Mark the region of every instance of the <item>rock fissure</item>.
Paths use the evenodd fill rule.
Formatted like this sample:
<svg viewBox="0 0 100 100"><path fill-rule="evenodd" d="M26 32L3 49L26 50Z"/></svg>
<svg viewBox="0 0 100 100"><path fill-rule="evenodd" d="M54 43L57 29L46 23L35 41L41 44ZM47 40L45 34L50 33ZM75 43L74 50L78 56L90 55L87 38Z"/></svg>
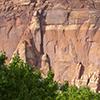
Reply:
<svg viewBox="0 0 100 100"><path fill-rule="evenodd" d="M0 3L0 51L3 50L7 53L7 57L11 59L14 53L19 53L20 57L25 61L26 61L33 66L39 66L42 72L43 72L43 76L45 77L49 69L53 70L54 74L55 74L54 79L62 83L62 82L67 81L71 84L74 84L78 86L86 85L90 87L95 91L100 91L100 81L99 83L100 77L100 23L100 1L98 0L1 0Z"/></svg>

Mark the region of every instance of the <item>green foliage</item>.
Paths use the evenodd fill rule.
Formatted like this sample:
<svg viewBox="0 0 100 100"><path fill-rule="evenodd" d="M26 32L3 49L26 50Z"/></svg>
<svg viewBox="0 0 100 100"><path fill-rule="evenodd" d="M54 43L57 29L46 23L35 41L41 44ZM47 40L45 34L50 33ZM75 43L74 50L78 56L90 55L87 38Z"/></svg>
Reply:
<svg viewBox="0 0 100 100"><path fill-rule="evenodd" d="M0 53L0 100L98 100L100 99L100 95L99 93L95 93L89 90L91 89L84 87L77 88L76 86L69 86L67 82L64 83L66 84L59 84L53 80L54 74L50 71L49 70L47 77L42 79L40 71L36 69L33 70L30 66L22 61L18 55L14 55L16 56L12 59L12 62L8 65L5 64L5 62L6 58L5 53Z"/></svg>
<svg viewBox="0 0 100 100"><path fill-rule="evenodd" d="M68 87L69 87L67 82L64 83L66 84L61 85L63 84L59 84L59 88L57 92L56 100L68 100Z"/></svg>
<svg viewBox="0 0 100 100"><path fill-rule="evenodd" d="M4 64L7 57L6 58L5 52L0 52L0 66L2 66Z"/></svg>

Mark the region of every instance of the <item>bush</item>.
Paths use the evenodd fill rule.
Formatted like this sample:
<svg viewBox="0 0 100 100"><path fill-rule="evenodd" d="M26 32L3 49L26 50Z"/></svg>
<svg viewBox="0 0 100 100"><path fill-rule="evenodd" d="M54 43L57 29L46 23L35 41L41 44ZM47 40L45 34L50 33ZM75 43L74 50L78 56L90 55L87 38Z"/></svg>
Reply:
<svg viewBox="0 0 100 100"><path fill-rule="evenodd" d="M57 82L53 81L54 74L51 71L49 72L47 77L42 79L40 71L36 69L33 70L30 66L22 61L18 55L15 56L12 61L9 65L6 65L5 62L6 58L5 53L1 53L0 56L0 100L98 100L100 99L100 95L99 93L95 93L89 90L91 89L84 87L79 88L79 89L75 86L69 86L67 82L66 83L62 85L63 84L58 84Z"/></svg>

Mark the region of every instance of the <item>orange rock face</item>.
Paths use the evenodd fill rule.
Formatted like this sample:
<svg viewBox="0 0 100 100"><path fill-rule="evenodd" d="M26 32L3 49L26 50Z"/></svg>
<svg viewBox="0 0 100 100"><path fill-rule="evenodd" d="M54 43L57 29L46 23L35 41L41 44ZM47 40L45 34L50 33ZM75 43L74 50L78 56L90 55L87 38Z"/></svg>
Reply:
<svg viewBox="0 0 100 100"><path fill-rule="evenodd" d="M14 53L19 53L20 57L25 61L26 61L32 65L39 66L41 66L42 71L47 73L48 69L45 65L51 66L51 68L55 74L54 79L57 81L63 83L61 82L67 81L71 84L74 84L78 86L85 85L89 86L90 87L95 91L100 91L100 1L98 0L6 0L0 0L0 50L2 50L6 52L8 57L8 61L10 61ZM46 62L42 61L42 59L44 54L47 54L49 58L49 64ZM44 64L44 69L43 67Z"/></svg>

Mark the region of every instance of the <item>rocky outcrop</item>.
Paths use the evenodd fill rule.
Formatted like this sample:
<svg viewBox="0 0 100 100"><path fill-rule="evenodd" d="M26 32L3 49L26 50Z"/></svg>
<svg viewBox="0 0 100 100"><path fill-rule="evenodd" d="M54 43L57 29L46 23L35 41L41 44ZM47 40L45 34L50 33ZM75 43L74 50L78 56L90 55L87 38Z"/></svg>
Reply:
<svg viewBox="0 0 100 100"><path fill-rule="evenodd" d="M42 74L43 78L44 76L45 78L50 70L50 63L49 58L47 54L43 54L42 58L41 59L41 66L40 70Z"/></svg>
<svg viewBox="0 0 100 100"><path fill-rule="evenodd" d="M71 84L76 84L77 86L86 85L90 87L94 90L96 91L100 91L100 36L100 1L98 0L0 0L0 50L4 50L7 53L8 59L9 57L8 61L10 61L14 53L19 53L20 57L25 61L34 66L41 66L41 69L45 75L50 68L55 74L54 79L57 81L63 83L61 82L67 81ZM49 62L48 60L49 57Z"/></svg>

